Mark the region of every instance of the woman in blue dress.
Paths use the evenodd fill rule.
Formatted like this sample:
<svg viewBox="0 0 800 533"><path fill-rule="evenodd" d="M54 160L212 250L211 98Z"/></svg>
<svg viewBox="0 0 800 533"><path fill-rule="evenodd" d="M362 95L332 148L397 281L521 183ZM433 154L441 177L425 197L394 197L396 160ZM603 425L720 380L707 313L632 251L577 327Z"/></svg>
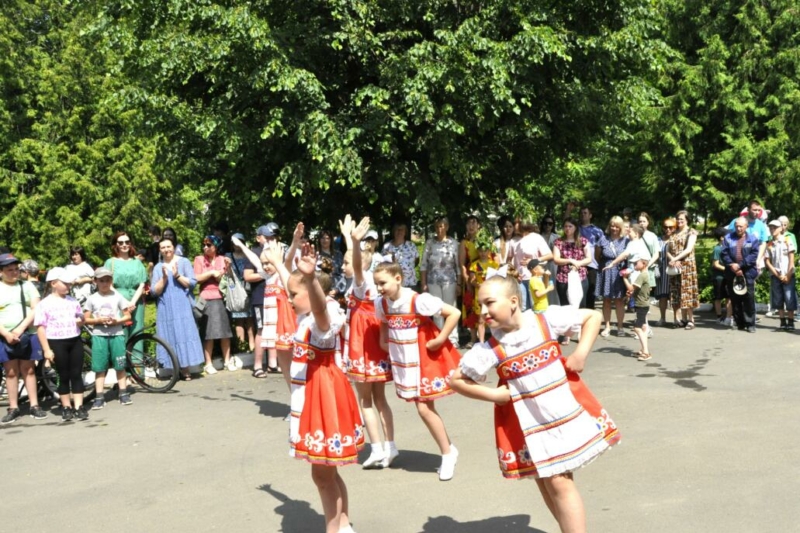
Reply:
<svg viewBox="0 0 800 533"><path fill-rule="evenodd" d="M613 301L615 308L618 327L617 336L624 336L623 324L624 320L624 309L626 289L624 282L620 275L620 271L626 263L624 262L606 269L609 264L620 254L625 250L629 240L627 236L623 234L624 221L620 216L613 216L610 221L605 235L598 244L600 255L598 259L598 270L595 291L596 298L603 300L603 312L604 328L600 335L607 338L611 331L611 306Z"/></svg>
<svg viewBox="0 0 800 533"><path fill-rule="evenodd" d="M182 379L191 380L190 367L201 364L204 360L202 345L192 312L193 302L192 291L196 284L193 267L189 260L175 255L174 243L169 239L160 240L159 246L161 261L153 269L151 280L151 294L157 298L157 312L156 329L158 336L169 343L177 355ZM157 352L158 361L168 362L169 358L165 354ZM158 351L163 349L159 346Z"/></svg>

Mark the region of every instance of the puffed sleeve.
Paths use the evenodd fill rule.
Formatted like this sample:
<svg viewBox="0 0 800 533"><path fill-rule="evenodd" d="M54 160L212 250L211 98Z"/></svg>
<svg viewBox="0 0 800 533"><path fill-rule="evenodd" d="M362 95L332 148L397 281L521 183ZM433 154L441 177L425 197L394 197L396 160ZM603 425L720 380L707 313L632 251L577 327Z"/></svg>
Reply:
<svg viewBox="0 0 800 533"><path fill-rule="evenodd" d="M488 343L474 344L472 349L465 353L460 361L459 368L464 375L476 382L484 382L489 371L497 365L497 357L493 350L489 347Z"/></svg>
<svg viewBox="0 0 800 533"><path fill-rule="evenodd" d="M189 284L188 291L192 291L197 284L197 280L194 269L192 265L187 258L181 258L178 264L179 274L183 277L189 279Z"/></svg>
<svg viewBox="0 0 800 533"><path fill-rule="evenodd" d="M558 306L550 305L544 313L544 315L554 335L570 335L574 332L580 330L582 323L580 314L574 307L568 306Z"/></svg>
<svg viewBox="0 0 800 533"><path fill-rule="evenodd" d="M433 316L438 314L441 312L443 305L443 300L428 293L422 293L417 296L415 301L416 303L416 311L420 314L426 316Z"/></svg>
<svg viewBox="0 0 800 533"><path fill-rule="evenodd" d="M326 348L330 348L334 347L340 331L344 324L344 317L340 312L332 313L330 308L328 309L329 327L327 331L323 331L318 328L316 323L310 315L306 320L311 320L309 325L311 332L311 344Z"/></svg>
<svg viewBox="0 0 800 533"><path fill-rule="evenodd" d="M383 304L383 297L379 296L375 301L375 313L377 318L382 322L386 322L386 318L384 313Z"/></svg>

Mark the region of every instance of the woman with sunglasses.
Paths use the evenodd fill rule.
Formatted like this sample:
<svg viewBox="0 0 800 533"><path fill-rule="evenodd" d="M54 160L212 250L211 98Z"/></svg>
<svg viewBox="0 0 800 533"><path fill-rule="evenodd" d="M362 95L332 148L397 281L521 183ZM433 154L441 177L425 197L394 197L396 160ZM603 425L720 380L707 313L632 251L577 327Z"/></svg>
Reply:
<svg viewBox="0 0 800 533"><path fill-rule="evenodd" d="M145 284L148 278L146 267L140 260L136 259L136 250L130 236L125 231L117 231L111 242L112 257L105 261L104 267L112 272L114 289L130 303L128 310L131 315L131 322L125 329L127 339L132 333L142 330L144 326L144 313L143 296Z"/></svg>
<svg viewBox="0 0 800 533"><path fill-rule="evenodd" d="M205 320L205 337L203 343L203 347L205 362L204 371L207 376L217 373L212 361L212 354L215 340L219 340L223 358L223 366L229 371L235 371L239 369L231 359L231 342L232 332L229 319L220 287L220 282L223 276L230 271L231 259L217 254L222 242L220 238L214 235L207 235L202 242L203 254L194 258L194 271L197 282L200 286L199 297L207 301L202 313Z"/></svg>
<svg viewBox="0 0 800 533"><path fill-rule="evenodd" d="M669 277L667 274L667 268L669 264L669 260L667 256L667 248L671 237L676 227L676 221L673 217L668 217L661 222L662 235L658 239L658 244L660 253L658 263L658 275L652 293L654 298L658 300L660 314L660 318L656 325L663 328L666 324L666 313L669 305L670 287Z"/></svg>

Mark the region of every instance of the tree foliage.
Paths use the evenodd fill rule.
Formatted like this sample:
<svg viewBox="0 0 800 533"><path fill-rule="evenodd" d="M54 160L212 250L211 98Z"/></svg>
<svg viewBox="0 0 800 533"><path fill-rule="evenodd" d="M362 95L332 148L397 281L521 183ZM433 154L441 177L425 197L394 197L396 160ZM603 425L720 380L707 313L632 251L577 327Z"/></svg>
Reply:
<svg viewBox="0 0 800 533"><path fill-rule="evenodd" d="M647 89L640 74L654 62L651 4L635 0L562 2L498 0L487 2L418 2L361 0L224 2L207 0L141 1L110 1L95 28L120 55L117 72L136 83L125 95L128 106L144 110L153 131L166 135L168 155L178 171L192 170L186 179L215 185L211 213L236 217L235 223L271 215L329 220L341 216L342 206L378 217L495 208L508 196L507 189L523 192L530 203L551 202L557 190L580 185L577 178L565 184L565 173L551 172L554 166L568 167L610 124L631 119L636 112L624 103Z"/></svg>

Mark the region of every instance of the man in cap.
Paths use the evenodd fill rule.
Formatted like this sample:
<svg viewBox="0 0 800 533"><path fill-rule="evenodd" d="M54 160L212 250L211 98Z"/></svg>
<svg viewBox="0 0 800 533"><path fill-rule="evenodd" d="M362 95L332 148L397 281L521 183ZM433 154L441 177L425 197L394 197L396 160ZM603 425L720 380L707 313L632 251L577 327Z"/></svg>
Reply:
<svg viewBox="0 0 800 533"><path fill-rule="evenodd" d="M30 416L36 419L43 419L48 417L38 404L36 376L34 372L36 361L42 359L41 345L32 327L34 317L33 308L39 303L40 295L31 282L20 282L20 260L10 253L2 253L0 257L0 270L2 277L0 284L0 356L5 372L9 406L6 415L0 420L2 424L12 423L21 416L18 402L19 398L19 378L23 379L28 393L30 408Z"/></svg>
<svg viewBox="0 0 800 533"><path fill-rule="evenodd" d="M757 264L761 242L755 234L747 232L748 220L744 217L739 217L734 222L734 231L725 236L722 242L721 261L725 268L725 277L728 287L728 293L731 298L734 318L739 330L745 330L753 334L756 330L755 325L756 318L754 286L758 273ZM743 282L747 288L743 295L734 290L734 285L739 285Z"/></svg>

